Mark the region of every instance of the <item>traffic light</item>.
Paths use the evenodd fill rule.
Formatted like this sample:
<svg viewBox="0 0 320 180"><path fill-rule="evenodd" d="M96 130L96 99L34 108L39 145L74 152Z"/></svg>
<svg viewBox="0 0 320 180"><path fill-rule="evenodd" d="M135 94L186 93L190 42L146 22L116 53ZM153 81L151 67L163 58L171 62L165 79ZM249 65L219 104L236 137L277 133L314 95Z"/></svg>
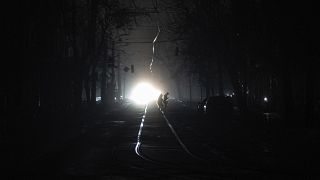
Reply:
<svg viewBox="0 0 320 180"><path fill-rule="evenodd" d="M134 65L131 65L131 73L134 73Z"/></svg>

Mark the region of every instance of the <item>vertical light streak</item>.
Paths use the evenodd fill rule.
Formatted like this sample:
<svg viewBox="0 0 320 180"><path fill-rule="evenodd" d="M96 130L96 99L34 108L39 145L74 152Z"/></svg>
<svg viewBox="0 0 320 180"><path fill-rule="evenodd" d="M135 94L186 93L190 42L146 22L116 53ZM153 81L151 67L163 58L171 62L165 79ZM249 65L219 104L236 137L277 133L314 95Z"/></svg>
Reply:
<svg viewBox="0 0 320 180"><path fill-rule="evenodd" d="M160 32L160 27L158 22L157 24L158 30L157 34L154 39L153 42L152 53L153 51L150 65L150 71L152 74L152 67L154 60L155 48L155 44L161 31Z"/></svg>

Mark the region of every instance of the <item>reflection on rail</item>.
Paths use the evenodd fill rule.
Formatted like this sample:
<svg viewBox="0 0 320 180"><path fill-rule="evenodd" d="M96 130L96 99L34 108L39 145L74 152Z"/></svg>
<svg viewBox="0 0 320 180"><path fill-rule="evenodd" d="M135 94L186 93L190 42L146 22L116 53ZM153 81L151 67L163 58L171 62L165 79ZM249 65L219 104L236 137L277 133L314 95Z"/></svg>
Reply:
<svg viewBox="0 0 320 180"><path fill-rule="evenodd" d="M142 130L144 123L145 119L148 106L146 105L144 112L144 114L142 118L138 134L137 139L137 143L135 149L136 154L142 158L149 161L149 159L142 155L140 151L141 140L141 136Z"/></svg>
<svg viewBox="0 0 320 180"><path fill-rule="evenodd" d="M171 131L174 135L176 139L179 143L183 150L193 158L194 158L201 161L207 161L197 156L190 152L188 148L186 146L182 141L178 135L169 121L165 115L165 114L159 107L159 111L160 110L163 117L166 121L166 122L169 127Z"/></svg>
<svg viewBox="0 0 320 180"><path fill-rule="evenodd" d="M137 138L137 142L135 148L135 152L138 156L147 161L157 164L168 166L170 164L166 163L164 164L158 161L153 160L149 158L144 155L143 154L140 149L141 145L141 140L142 132L146 116L148 107L148 105L146 105L142 118L139 129ZM187 154L193 158L203 162L207 160L205 160L197 156L190 152L188 148L186 146L182 141L167 118L162 110L158 109L161 111L162 116L166 122L166 123L169 127L171 131L182 148Z"/></svg>

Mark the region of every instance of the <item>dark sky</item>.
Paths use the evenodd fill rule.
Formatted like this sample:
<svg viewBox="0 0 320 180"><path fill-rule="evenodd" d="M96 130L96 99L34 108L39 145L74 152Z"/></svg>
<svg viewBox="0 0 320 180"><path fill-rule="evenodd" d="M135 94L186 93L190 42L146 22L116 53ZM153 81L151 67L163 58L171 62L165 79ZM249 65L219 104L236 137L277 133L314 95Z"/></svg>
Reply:
<svg viewBox="0 0 320 180"><path fill-rule="evenodd" d="M148 81L158 88L162 91L170 91L173 97L175 93L175 85L170 76L166 62L169 58L174 59L175 42L163 42L170 40L170 34L167 30L167 20L168 18L166 13L159 11L159 13L153 13L148 17L141 17L137 18L137 23L134 23L133 27L128 36L123 39L123 42L130 42L127 47L122 48L127 52L121 56L121 60L124 65L128 65L135 64L135 74L123 73L123 75L127 74L126 77L128 90L127 93L131 92L129 88L133 88L136 83L142 81ZM151 74L150 68L150 64L153 56L152 49L153 44L152 43L158 32L158 24L160 28L160 33L155 44L155 51L154 60ZM138 6L153 10L153 5L151 1L141 1L136 2Z"/></svg>

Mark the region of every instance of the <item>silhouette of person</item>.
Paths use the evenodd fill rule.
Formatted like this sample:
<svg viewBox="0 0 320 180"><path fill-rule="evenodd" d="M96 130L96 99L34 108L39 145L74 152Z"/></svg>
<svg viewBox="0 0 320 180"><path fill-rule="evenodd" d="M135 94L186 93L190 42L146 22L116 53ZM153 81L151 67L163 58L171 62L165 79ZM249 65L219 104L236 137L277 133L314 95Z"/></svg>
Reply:
<svg viewBox="0 0 320 180"><path fill-rule="evenodd" d="M160 109L164 108L163 107L163 100L162 95L163 97L162 93L161 93L158 98L157 103Z"/></svg>
<svg viewBox="0 0 320 180"><path fill-rule="evenodd" d="M169 92L168 94L168 92L166 93L165 94L163 98L164 109L166 112L168 101L169 97L168 99Z"/></svg>

